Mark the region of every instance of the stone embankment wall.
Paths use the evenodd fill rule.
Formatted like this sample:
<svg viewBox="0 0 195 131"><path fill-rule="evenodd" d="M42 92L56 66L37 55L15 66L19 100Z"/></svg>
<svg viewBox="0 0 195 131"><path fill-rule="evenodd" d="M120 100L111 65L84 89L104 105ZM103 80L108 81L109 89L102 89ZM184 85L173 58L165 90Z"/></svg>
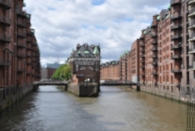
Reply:
<svg viewBox="0 0 195 131"><path fill-rule="evenodd" d="M185 94L181 94L179 91L175 92L174 93L167 90L162 89L158 88L152 87L141 86L141 91L144 92L159 96L165 98L179 102L183 103L187 103L187 101L191 100L190 96L189 96Z"/></svg>
<svg viewBox="0 0 195 131"><path fill-rule="evenodd" d="M75 84L71 84L73 83L69 84L68 88L68 92L69 91L78 96L83 97L91 97L98 96L98 88L97 84L93 83L77 84L79 85Z"/></svg>
<svg viewBox="0 0 195 131"><path fill-rule="evenodd" d="M32 91L33 89L33 85L31 84L27 85L25 85L15 88L7 88L11 90L6 90L5 93L0 95L0 116L13 107L15 103L16 103L20 100L26 95Z"/></svg>

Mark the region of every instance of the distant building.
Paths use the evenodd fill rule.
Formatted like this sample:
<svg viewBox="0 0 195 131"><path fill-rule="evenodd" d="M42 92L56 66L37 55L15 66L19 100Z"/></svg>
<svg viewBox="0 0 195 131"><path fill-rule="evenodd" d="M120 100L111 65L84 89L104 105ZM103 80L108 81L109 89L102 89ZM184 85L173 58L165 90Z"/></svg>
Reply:
<svg viewBox="0 0 195 131"><path fill-rule="evenodd" d="M63 64L60 64L56 62L52 64L47 64L47 68L53 68L53 69L56 69L59 68L61 65L63 65ZM65 63L64 64L65 64Z"/></svg>
<svg viewBox="0 0 195 131"><path fill-rule="evenodd" d="M113 61L109 62L106 63L102 64L101 65L101 74L100 76L101 80L107 81L116 80L120 80L120 66L119 61Z"/></svg>
<svg viewBox="0 0 195 131"><path fill-rule="evenodd" d="M48 72L47 69L47 68L42 67L41 70L41 79L47 79L48 77L48 73L46 72Z"/></svg>
<svg viewBox="0 0 195 131"><path fill-rule="evenodd" d="M64 64L60 64L56 62L52 64L47 64L47 67L46 68L42 68L41 75L41 79L51 79L52 77L52 76L56 70L57 69Z"/></svg>
<svg viewBox="0 0 195 131"><path fill-rule="evenodd" d="M140 65L139 61L143 58L140 58L139 45L139 40L137 40L139 39L135 40L131 47L131 50L129 54L128 53L127 62L127 81L134 82L134 83L138 83L139 81L139 73L140 67L139 63Z"/></svg>
<svg viewBox="0 0 195 131"><path fill-rule="evenodd" d="M71 65L72 69L72 75L71 84L74 85L74 89L78 90L73 92L77 92L79 89L79 93L76 93L82 96L83 95L87 95L97 87L98 91L99 90L100 74L100 46L97 46L85 44L82 45L78 44L76 50L74 50L68 60L68 63ZM81 86L82 83L83 83L87 82L95 85L92 86L92 84L89 90L85 90L84 88L87 88L85 84L85 86ZM94 89L93 86L96 85L96 86ZM81 90L83 89L84 91L82 92ZM73 90L73 85L72 88ZM98 92L93 92L96 93Z"/></svg>

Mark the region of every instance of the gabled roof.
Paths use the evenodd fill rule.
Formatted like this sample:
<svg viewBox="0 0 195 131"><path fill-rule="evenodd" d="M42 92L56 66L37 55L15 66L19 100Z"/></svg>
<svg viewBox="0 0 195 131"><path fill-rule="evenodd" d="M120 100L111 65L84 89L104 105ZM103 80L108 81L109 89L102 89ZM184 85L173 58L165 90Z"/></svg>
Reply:
<svg viewBox="0 0 195 131"><path fill-rule="evenodd" d="M100 51L99 46L97 46L85 44L82 45L78 44L76 50L73 50L70 57L76 57L74 58L81 57L85 57L90 58L95 57L100 54Z"/></svg>

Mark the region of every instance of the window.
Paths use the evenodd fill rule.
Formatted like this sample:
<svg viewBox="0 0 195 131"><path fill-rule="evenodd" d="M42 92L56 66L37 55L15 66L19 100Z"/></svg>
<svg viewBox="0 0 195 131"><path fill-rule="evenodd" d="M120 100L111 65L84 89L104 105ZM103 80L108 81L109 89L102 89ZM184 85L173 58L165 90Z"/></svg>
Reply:
<svg viewBox="0 0 195 131"><path fill-rule="evenodd" d="M186 94L189 95L190 93L190 88L188 87L187 86L187 90Z"/></svg>
<svg viewBox="0 0 195 131"><path fill-rule="evenodd" d="M171 92L173 92L173 85L171 88Z"/></svg>
<svg viewBox="0 0 195 131"><path fill-rule="evenodd" d="M78 71L78 66L80 65L76 65L76 71Z"/></svg>
<svg viewBox="0 0 195 131"><path fill-rule="evenodd" d="M195 72L194 70L193 74L194 80L195 78Z"/></svg>
<svg viewBox="0 0 195 131"><path fill-rule="evenodd" d="M94 65L94 63L95 62L91 61L91 65Z"/></svg>
<svg viewBox="0 0 195 131"><path fill-rule="evenodd" d="M173 76L171 76L171 84L173 84Z"/></svg>
<svg viewBox="0 0 195 131"><path fill-rule="evenodd" d="M89 70L93 70L93 68L92 67L88 67Z"/></svg>
<svg viewBox="0 0 195 131"><path fill-rule="evenodd" d="M86 68L85 67L81 67L80 70L85 70Z"/></svg>

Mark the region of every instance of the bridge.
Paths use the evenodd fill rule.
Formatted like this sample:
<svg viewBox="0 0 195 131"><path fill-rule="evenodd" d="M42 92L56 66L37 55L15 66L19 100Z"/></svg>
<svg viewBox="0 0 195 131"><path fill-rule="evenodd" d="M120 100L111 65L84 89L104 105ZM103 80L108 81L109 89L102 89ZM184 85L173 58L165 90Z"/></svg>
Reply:
<svg viewBox="0 0 195 131"><path fill-rule="evenodd" d="M114 81L110 80L112 81L105 81L100 83L100 85L114 86L136 86L137 91L140 91L140 84L138 83L131 82L125 81L127 82L122 81L124 82L120 81Z"/></svg>
<svg viewBox="0 0 195 131"><path fill-rule="evenodd" d="M114 83L104 82L106 83L101 83L101 85L119 85L123 86L124 85L128 85L132 86L133 85L137 86L139 84L131 82L125 83Z"/></svg>
<svg viewBox="0 0 195 131"><path fill-rule="evenodd" d="M65 89L67 92L68 88L68 83L70 82L66 81L52 80L44 80L42 81L37 81L33 83L33 89L36 90L37 90L37 89L40 85L44 86L45 85L54 85L65 86Z"/></svg>
<svg viewBox="0 0 195 131"><path fill-rule="evenodd" d="M33 90L37 90L40 85L44 86L45 85L56 85L63 86L65 87L65 91L69 90L68 89L68 83L70 82L66 81L52 80L45 80L41 81L37 81L33 83ZM127 82L111 81L104 81L106 82L101 82L100 85L115 86L136 86L138 92L139 90L140 92L140 87L139 83Z"/></svg>

